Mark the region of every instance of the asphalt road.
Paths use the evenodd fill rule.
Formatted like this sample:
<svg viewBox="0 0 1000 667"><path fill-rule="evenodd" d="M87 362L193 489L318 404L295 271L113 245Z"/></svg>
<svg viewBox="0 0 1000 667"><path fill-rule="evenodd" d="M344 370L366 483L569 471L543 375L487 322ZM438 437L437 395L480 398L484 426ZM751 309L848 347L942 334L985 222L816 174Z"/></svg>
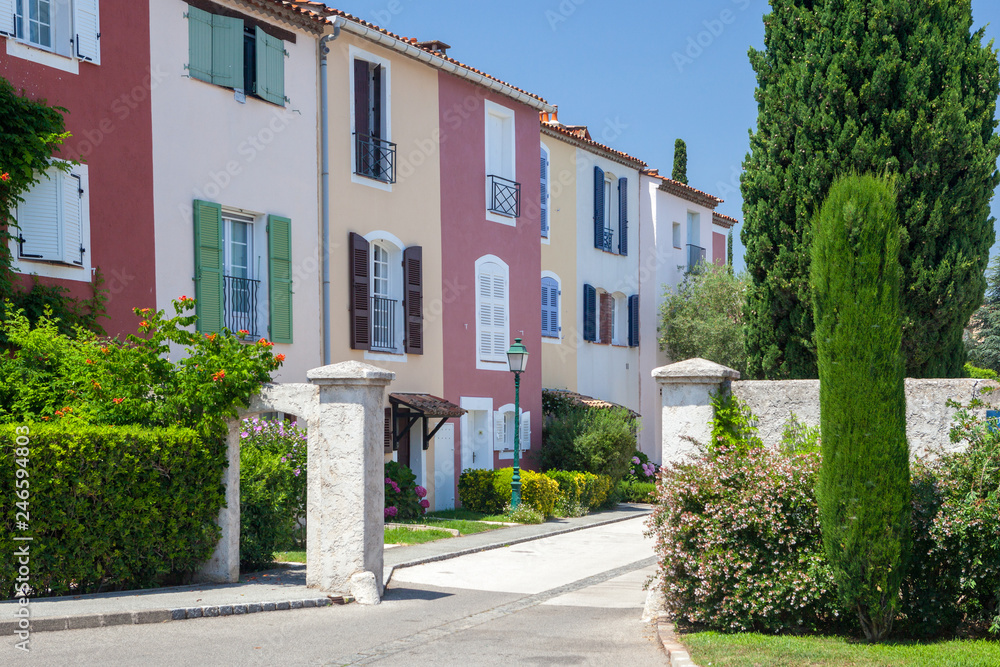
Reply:
<svg viewBox="0 0 1000 667"><path fill-rule="evenodd" d="M652 572L652 544L642 537L643 518L396 571L380 606L349 605L172 622L159 625L124 626L34 634L30 655L14 650L12 638L4 638L0 664L63 665L338 665L363 664L420 666L425 665L667 665L652 627L640 621L645 594L641 585Z"/></svg>

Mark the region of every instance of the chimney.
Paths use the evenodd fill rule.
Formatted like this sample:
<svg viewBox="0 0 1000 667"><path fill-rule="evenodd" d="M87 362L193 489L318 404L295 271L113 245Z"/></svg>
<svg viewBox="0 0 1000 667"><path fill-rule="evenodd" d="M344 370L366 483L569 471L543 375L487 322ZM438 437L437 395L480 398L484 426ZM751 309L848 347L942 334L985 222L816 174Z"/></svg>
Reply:
<svg viewBox="0 0 1000 667"><path fill-rule="evenodd" d="M432 40L416 43L417 46L426 50L438 53L439 55L444 56L447 54L447 50L451 48L451 46L439 40Z"/></svg>

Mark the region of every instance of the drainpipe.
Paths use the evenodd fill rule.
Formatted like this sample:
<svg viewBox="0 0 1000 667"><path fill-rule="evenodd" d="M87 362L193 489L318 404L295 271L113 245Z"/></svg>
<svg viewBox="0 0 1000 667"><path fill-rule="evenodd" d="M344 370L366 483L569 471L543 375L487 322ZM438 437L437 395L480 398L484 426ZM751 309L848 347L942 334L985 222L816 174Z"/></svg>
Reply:
<svg viewBox="0 0 1000 667"><path fill-rule="evenodd" d="M327 43L336 40L339 36L342 22L340 18L334 21L333 34L325 35L320 41L320 116L321 188L321 204L322 291L323 331L323 365L331 364L331 335L330 318L331 314L330 295L330 222L329 151L327 59L329 51Z"/></svg>

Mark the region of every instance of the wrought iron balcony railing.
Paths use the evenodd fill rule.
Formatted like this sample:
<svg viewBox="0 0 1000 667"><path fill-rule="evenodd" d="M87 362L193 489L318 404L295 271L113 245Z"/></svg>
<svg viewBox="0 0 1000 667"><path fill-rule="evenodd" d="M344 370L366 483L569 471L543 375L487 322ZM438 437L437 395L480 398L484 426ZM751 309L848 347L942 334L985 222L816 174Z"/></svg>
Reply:
<svg viewBox="0 0 1000 667"><path fill-rule="evenodd" d="M373 295L371 299L371 313L372 329L371 350L396 352L396 307L397 301Z"/></svg>
<svg viewBox="0 0 1000 667"><path fill-rule="evenodd" d="M487 175L490 194L489 211L502 215L516 218L520 216L520 184L512 180L494 175Z"/></svg>
<svg viewBox="0 0 1000 667"><path fill-rule="evenodd" d="M613 239L613 230L606 228L603 231L603 245L602 249L607 252L614 252Z"/></svg>
<svg viewBox="0 0 1000 667"><path fill-rule="evenodd" d="M688 272L692 272L697 268L699 264L704 263L706 259L706 249L692 244L687 244L687 254L688 258L687 267Z"/></svg>
<svg viewBox="0 0 1000 667"><path fill-rule="evenodd" d="M395 170L396 144L370 135L355 133L356 173L363 176L387 183L395 183Z"/></svg>
<svg viewBox="0 0 1000 667"><path fill-rule="evenodd" d="M226 275L223 278L224 324L226 328L233 332L244 330L248 331L251 338L258 338L260 334L258 328L257 317L258 295L260 281Z"/></svg>

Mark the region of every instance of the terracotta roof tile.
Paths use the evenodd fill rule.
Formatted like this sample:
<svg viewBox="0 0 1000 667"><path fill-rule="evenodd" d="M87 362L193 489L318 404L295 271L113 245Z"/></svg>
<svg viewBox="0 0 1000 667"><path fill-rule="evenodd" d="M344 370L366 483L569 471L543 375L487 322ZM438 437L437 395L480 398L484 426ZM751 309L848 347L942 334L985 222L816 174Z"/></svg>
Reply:
<svg viewBox="0 0 1000 667"><path fill-rule="evenodd" d="M342 10L329 7L323 3L310 0L273 0L281 1L285 4L297 5L313 13L322 14L329 23L331 17L338 17L356 23L413 46L448 62L501 84L545 104L549 104L544 98L517 87L509 83L433 49L429 46L434 42L421 43L415 38L407 38L391 32Z"/></svg>
<svg viewBox="0 0 1000 667"><path fill-rule="evenodd" d="M740 222L739 220L733 217L713 211L713 223L722 227L731 228Z"/></svg>
<svg viewBox="0 0 1000 667"><path fill-rule="evenodd" d="M661 180L660 189L666 191L693 202L713 209L725 200L667 177L659 174L657 169L645 169L642 174Z"/></svg>
<svg viewBox="0 0 1000 667"><path fill-rule="evenodd" d="M644 168L647 163L633 156L595 141L591 139L586 126L567 126L542 120L541 127L544 132L553 136L563 137L585 148L595 149L620 162L632 163L633 167Z"/></svg>
<svg viewBox="0 0 1000 667"><path fill-rule="evenodd" d="M389 401L404 405L423 414L428 417L441 417L445 418L458 417L466 414L466 410L444 399L429 394L397 392L389 394Z"/></svg>
<svg viewBox="0 0 1000 667"><path fill-rule="evenodd" d="M567 390L557 389L543 389L543 392L548 392L565 397L574 404L582 407L602 409L621 408L628 410L634 416L639 416L637 413L623 406L601 399L591 397Z"/></svg>

